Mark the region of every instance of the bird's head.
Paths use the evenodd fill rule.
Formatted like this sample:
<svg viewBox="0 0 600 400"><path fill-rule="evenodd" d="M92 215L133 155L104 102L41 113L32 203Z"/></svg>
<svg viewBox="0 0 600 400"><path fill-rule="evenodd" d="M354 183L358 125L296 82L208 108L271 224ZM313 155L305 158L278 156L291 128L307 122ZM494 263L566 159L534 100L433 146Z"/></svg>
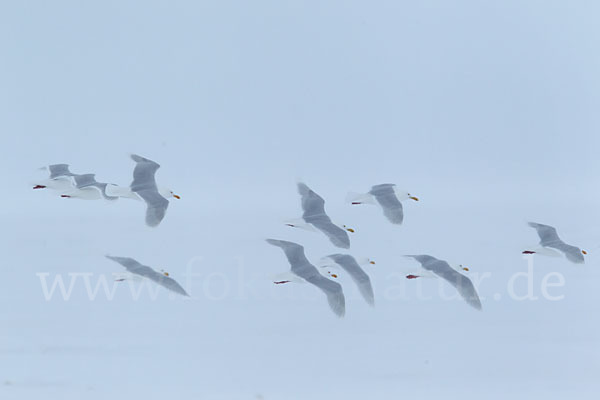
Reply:
<svg viewBox="0 0 600 400"><path fill-rule="evenodd" d="M181 197L173 192L171 189L162 187L158 189L160 195L167 199L171 198L180 199Z"/></svg>
<svg viewBox="0 0 600 400"><path fill-rule="evenodd" d="M352 233L355 233L355 230L353 228L349 227L346 225L342 225L345 230Z"/></svg>

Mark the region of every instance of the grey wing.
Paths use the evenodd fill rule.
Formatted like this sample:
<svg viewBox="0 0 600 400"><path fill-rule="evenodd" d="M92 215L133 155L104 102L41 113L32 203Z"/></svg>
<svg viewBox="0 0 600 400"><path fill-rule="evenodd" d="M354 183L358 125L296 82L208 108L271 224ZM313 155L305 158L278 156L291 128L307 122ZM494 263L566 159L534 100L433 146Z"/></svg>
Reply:
<svg viewBox="0 0 600 400"><path fill-rule="evenodd" d="M330 280L318 273L317 274L304 279L308 282L316 286L326 294L329 305L332 311L339 317L343 317L345 314L345 299L341 285L338 283Z"/></svg>
<svg viewBox="0 0 600 400"><path fill-rule="evenodd" d="M159 164L151 160L133 154L131 157L136 163L133 174L133 180L130 187L133 192L138 192L144 190L153 190L157 191L155 176L156 171L160 168Z"/></svg>
<svg viewBox="0 0 600 400"><path fill-rule="evenodd" d="M374 306L374 295L372 285L368 275L361 267L351 255L332 255L328 256L333 260L345 271L349 274L357 286L362 296L369 305Z"/></svg>
<svg viewBox="0 0 600 400"><path fill-rule="evenodd" d="M482 306L475 288L470 279L451 268L447 262L439 260L438 262L428 264L428 269L454 286L466 302L477 310L481 310Z"/></svg>
<svg viewBox="0 0 600 400"><path fill-rule="evenodd" d="M104 199L109 200L116 200L119 198L114 196L110 196L106 194L106 188L108 184L104 183L97 182L95 178L95 174L82 174L80 175L73 175L72 177L75 184L76 188L81 189L85 188L92 187L96 188L101 194Z"/></svg>
<svg viewBox="0 0 600 400"><path fill-rule="evenodd" d="M295 269L296 269L304 264L310 264L304 253L304 247L296 243L282 240L270 239L265 240L270 244L281 248L284 252L291 266L292 270L296 273Z"/></svg>
<svg viewBox="0 0 600 400"><path fill-rule="evenodd" d="M146 277L169 290L175 292L184 296L189 296L182 286L178 282L173 279L148 267L152 271L147 273Z"/></svg>
<svg viewBox="0 0 600 400"><path fill-rule="evenodd" d="M311 218L306 221L311 224L316 228L325 234L335 246L346 249L350 248L350 242L348 234L345 230L332 223L329 217L323 214L322 216Z"/></svg>
<svg viewBox="0 0 600 400"><path fill-rule="evenodd" d="M301 203L303 211L303 218L309 218L312 216L324 215L325 213L324 206L325 202L323 198L322 198L308 187L305 183L298 183L298 190L301 196Z"/></svg>
<svg viewBox="0 0 600 400"><path fill-rule="evenodd" d="M170 290L183 295L188 296L184 289L173 279L162 274L149 267L144 265L129 257L115 257L107 255L106 257L124 266L129 272L149 279Z"/></svg>
<svg viewBox="0 0 600 400"><path fill-rule="evenodd" d="M402 204L398 199L393 191L390 193L379 195L375 195L375 198L383 210L384 214L389 221L394 224L402 224L403 220L403 208Z"/></svg>
<svg viewBox="0 0 600 400"><path fill-rule="evenodd" d="M68 164L54 164L48 166L48 170L50 173L50 179L54 179L58 177L71 176L75 175L70 172Z"/></svg>
<svg viewBox="0 0 600 400"><path fill-rule="evenodd" d="M376 200L382 208L385 216L391 223L398 224L402 224L403 220L403 209L402 204L398 199L394 190L395 184L380 184L372 187L369 193L374 196Z"/></svg>
<svg viewBox="0 0 600 400"><path fill-rule="evenodd" d="M106 258L110 259L120 264L128 270L132 271L131 270L136 268L143 267L143 265L135 260L135 259L127 257L118 257L107 255L106 254Z"/></svg>
<svg viewBox="0 0 600 400"><path fill-rule="evenodd" d="M146 215L146 224L149 226L154 227L160 224L166 213L169 201L162 196L156 191L150 190L141 190L136 193L145 201L147 206Z"/></svg>
<svg viewBox="0 0 600 400"><path fill-rule="evenodd" d="M580 264L585 263L584 255L582 254L581 249L575 246L570 245L561 241L547 246L551 247L563 252L568 260L574 263Z"/></svg>
<svg viewBox="0 0 600 400"><path fill-rule="evenodd" d="M73 178L75 185L78 189L80 189L91 186L94 186L97 182L95 179L95 174L81 174L79 175L74 175Z"/></svg>
<svg viewBox="0 0 600 400"><path fill-rule="evenodd" d="M107 194L107 190L108 184L106 183L97 183L95 186L100 190L102 195L104 199L112 201L118 200L120 198L117 196L111 196Z"/></svg>
<svg viewBox="0 0 600 400"><path fill-rule="evenodd" d="M537 233L540 238L540 245L547 246L555 244L563 241L559 237L555 228L551 226L532 222L529 222L528 225L536 229Z"/></svg>

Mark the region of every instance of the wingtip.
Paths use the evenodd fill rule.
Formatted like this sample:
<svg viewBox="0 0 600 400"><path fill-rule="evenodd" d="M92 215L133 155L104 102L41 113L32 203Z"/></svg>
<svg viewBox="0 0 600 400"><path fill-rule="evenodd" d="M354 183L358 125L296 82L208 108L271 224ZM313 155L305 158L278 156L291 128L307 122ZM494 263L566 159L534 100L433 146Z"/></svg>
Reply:
<svg viewBox="0 0 600 400"><path fill-rule="evenodd" d="M280 242L282 241L275 239L268 238L264 240L271 245L280 247Z"/></svg>
<svg viewBox="0 0 600 400"><path fill-rule="evenodd" d="M303 195L305 193L309 191L310 189L304 182L300 181L299 181L296 183L299 194Z"/></svg>
<svg viewBox="0 0 600 400"><path fill-rule="evenodd" d="M130 158L137 163L139 162L143 162L150 161L150 160L146 158L136 154L132 153L130 153Z"/></svg>

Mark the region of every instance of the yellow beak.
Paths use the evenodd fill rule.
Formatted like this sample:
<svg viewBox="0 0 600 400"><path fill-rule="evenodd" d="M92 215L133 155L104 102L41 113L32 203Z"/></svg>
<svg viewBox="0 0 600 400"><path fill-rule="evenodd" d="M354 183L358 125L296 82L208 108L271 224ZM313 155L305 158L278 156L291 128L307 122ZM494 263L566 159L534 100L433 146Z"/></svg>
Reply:
<svg viewBox="0 0 600 400"><path fill-rule="evenodd" d="M584 250L582 250L582 253L585 255L589 254Z"/></svg>
<svg viewBox="0 0 600 400"><path fill-rule="evenodd" d="M415 201L419 201L419 199L418 198L413 196L409 196L409 198Z"/></svg>
<svg viewBox="0 0 600 400"><path fill-rule="evenodd" d="M369 261L370 264L374 265L377 264L373 261Z"/></svg>
<svg viewBox="0 0 600 400"><path fill-rule="evenodd" d="M173 197L177 199L180 199L181 197L179 195L173 194Z"/></svg>

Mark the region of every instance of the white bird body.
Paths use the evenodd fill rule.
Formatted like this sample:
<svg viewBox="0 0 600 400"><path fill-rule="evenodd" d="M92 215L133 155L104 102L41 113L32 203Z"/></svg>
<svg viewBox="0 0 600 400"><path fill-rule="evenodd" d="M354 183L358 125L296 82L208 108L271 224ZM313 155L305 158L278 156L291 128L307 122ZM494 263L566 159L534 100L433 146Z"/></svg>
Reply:
<svg viewBox="0 0 600 400"><path fill-rule="evenodd" d="M391 223L399 225L402 224L404 216L403 210L402 201L409 199L418 201L417 197L412 196L406 191L398 189L395 184L379 184L373 186L369 192L365 193L349 193L346 199L351 205L368 204L378 204L382 209L385 216Z"/></svg>
<svg viewBox="0 0 600 400"><path fill-rule="evenodd" d="M189 296L182 286L176 281L170 277L168 273L164 272L163 270L157 271L148 266L144 265L129 257L117 257L106 255L107 258L120 264L127 270L122 276L121 274L122 279L117 280L139 280L139 278L145 278L150 280L167 289L182 295L185 296ZM139 276L134 278L135 275Z"/></svg>
<svg viewBox="0 0 600 400"><path fill-rule="evenodd" d="M326 296L331 310L339 317L343 317L345 313L345 299L341 285L327 278L313 265L307 259L304 252L304 247L296 243L281 240L267 239L267 242L282 249L292 269L279 276L282 280L275 281L274 283L298 282L298 278L319 288Z"/></svg>
<svg viewBox="0 0 600 400"><path fill-rule="evenodd" d="M86 200L94 200L103 199L113 201L118 200L118 197L111 196L106 193L107 187L113 185L107 183L97 182L95 178L95 174L83 174L79 175L75 175L71 177L74 184L73 188L65 193L61 194L61 197L72 198L76 198Z"/></svg>
<svg viewBox="0 0 600 400"><path fill-rule="evenodd" d="M577 264L581 264L585 263L585 259L584 255L588 253L576 246L565 243L558 235L556 228L548 225L533 222L529 222L528 225L535 229L540 239L538 250L527 250L522 253L525 254L530 254L539 252L543 255L549 255L556 250L563 254L569 261Z"/></svg>
<svg viewBox="0 0 600 400"><path fill-rule="evenodd" d="M106 191L107 195L135 200L140 201L144 201L137 193L132 191L130 187L126 187L115 185L108 186ZM163 187L158 187L159 194L165 198L171 198L175 197L173 191L167 188Z"/></svg>
<svg viewBox="0 0 600 400"><path fill-rule="evenodd" d="M350 240L347 232L354 232L354 230L342 225L342 227L333 223L325 211L325 203L324 199L302 182L298 182L297 186L299 194L301 195L301 204L303 211L302 218L295 223L291 222L285 224L289 226L302 228L308 230L316 230L321 232L327 236L331 242L337 247L346 248L350 248Z"/></svg>
<svg viewBox="0 0 600 400"><path fill-rule="evenodd" d="M33 189L48 189L59 192L69 191L75 188L75 183L73 178L76 174L70 172L68 164L53 164L40 168L40 170L45 170L50 176L33 184Z"/></svg>
<svg viewBox="0 0 600 400"><path fill-rule="evenodd" d="M421 267L425 270L434 274L438 277L443 279L452 285L469 305L478 310L482 308L476 289L470 279L459 272L448 264L447 262L428 255L408 255L405 257L411 257L421 264ZM408 275L407 278L411 279ZM414 276L419 277L420 275Z"/></svg>
<svg viewBox="0 0 600 400"><path fill-rule="evenodd" d="M33 187L37 189L47 189L58 192L63 193L71 190L75 188L73 181L70 177L58 177L60 178L49 179L45 179L32 183Z"/></svg>
<svg viewBox="0 0 600 400"><path fill-rule="evenodd" d="M350 255L346 254L332 254L321 259L322 264L318 265L323 269L327 271L330 276L337 277L337 276L329 271L332 267L335 269L341 268L343 270L349 275L356 285L363 298L370 306L374 306L374 295L372 285L369 276L360 265L360 262ZM374 262L368 259L364 260L364 264L374 264Z"/></svg>

